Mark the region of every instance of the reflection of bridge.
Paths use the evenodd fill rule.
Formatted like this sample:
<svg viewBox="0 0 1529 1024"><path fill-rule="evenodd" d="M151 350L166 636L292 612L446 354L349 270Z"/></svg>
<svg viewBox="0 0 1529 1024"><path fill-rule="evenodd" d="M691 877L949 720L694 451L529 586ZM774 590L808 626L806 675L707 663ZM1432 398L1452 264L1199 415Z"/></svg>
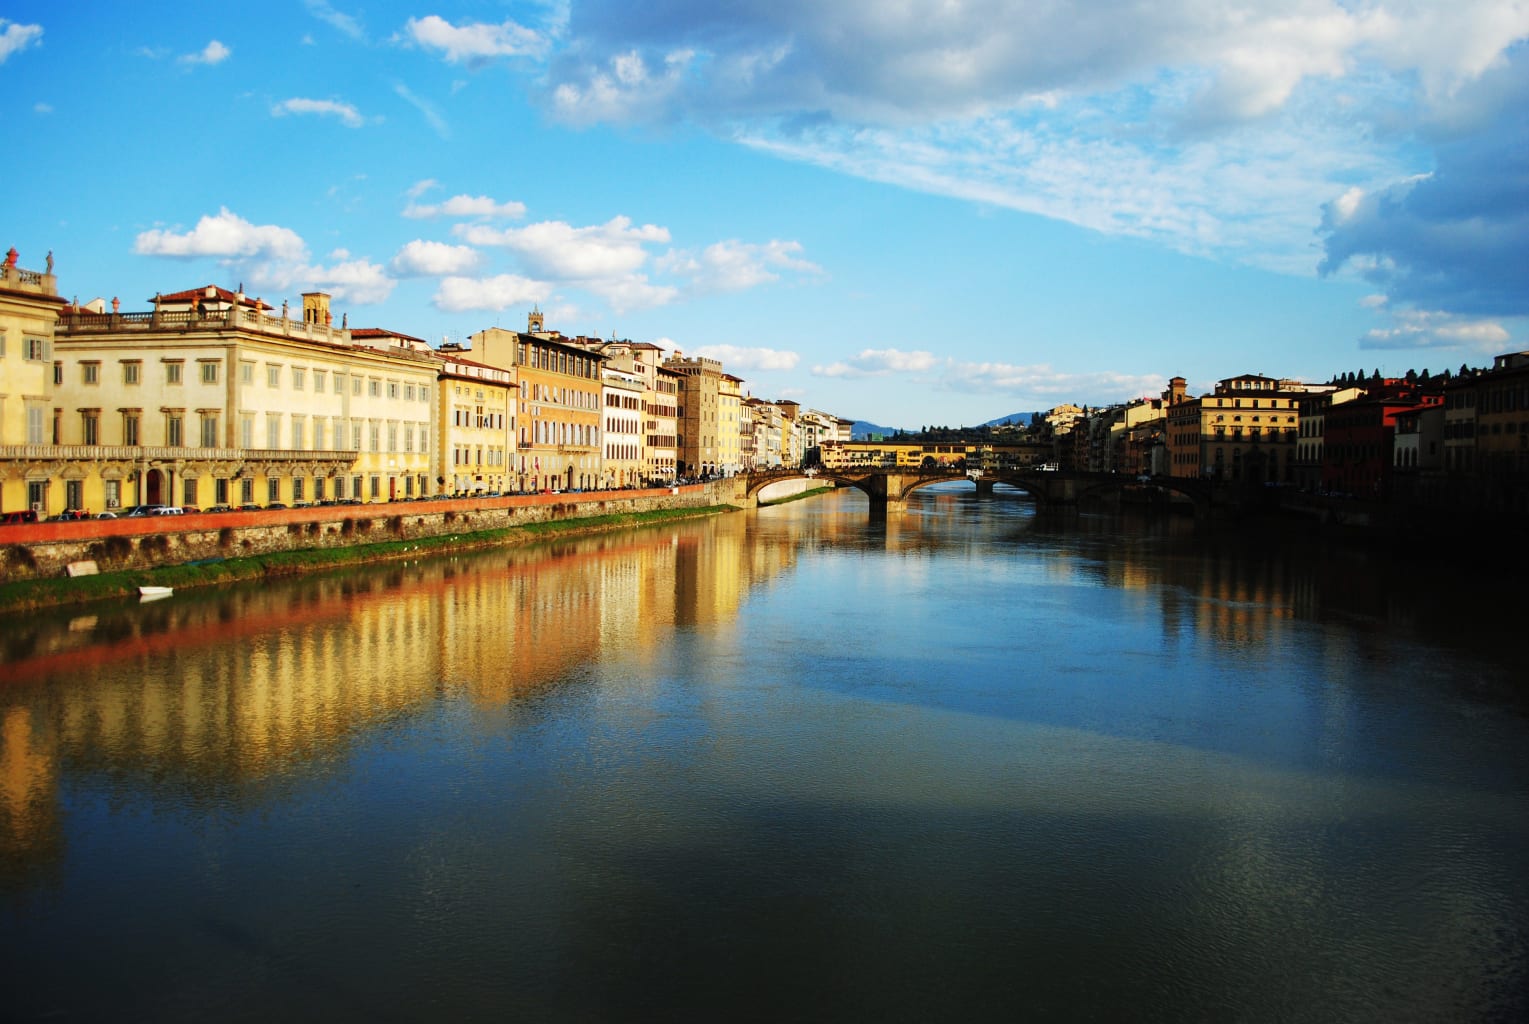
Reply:
<svg viewBox="0 0 1529 1024"><path fill-rule="evenodd" d="M1115 501L1128 491L1148 492L1149 496L1167 500L1175 496L1192 504L1197 518L1207 515L1221 492L1212 481L1196 478L1152 477L1150 481L1125 474L1030 470L985 470L973 482L979 494L991 494L996 483L1006 484L1029 493L1043 511L1072 509L1091 501ZM859 489L870 497L872 516L903 510L911 492L931 485L972 479L964 470L946 469L913 472L877 469L833 470L815 466L812 470L780 469L747 473L735 477L738 502L746 507L757 507L759 492L773 484L796 479L816 479Z"/></svg>

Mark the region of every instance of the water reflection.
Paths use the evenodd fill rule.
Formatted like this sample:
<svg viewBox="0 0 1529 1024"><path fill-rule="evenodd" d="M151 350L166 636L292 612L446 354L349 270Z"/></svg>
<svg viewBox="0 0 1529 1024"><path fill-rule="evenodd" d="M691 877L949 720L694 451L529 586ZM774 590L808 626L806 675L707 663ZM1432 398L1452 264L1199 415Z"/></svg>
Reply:
<svg viewBox="0 0 1529 1024"><path fill-rule="evenodd" d="M510 1006L532 1017L697 1017L735 1009L747 963L772 977L752 1017L783 1019L810 1005L827 1017L1044 1006L1098 1016L1271 1017L1418 1005L1448 1017L1511 1005L1504 986L1523 981L1525 896L1519 875L1529 777L1500 608L1438 609L1431 580L1413 566L1400 587L1387 563L1287 538L1231 539L1179 521L1042 523L1024 498L955 487L923 492L904 515L870 523L864 497L848 493L697 523L428 560L34 617L0 634L0 920L38 971L70 943L47 922L132 934L135 910L175 917L200 945L164 989L218 983L217 998L154 1007L156 1017L301 1004L317 1015L376 1017L392 1006L456 1017ZM365 952L380 944L397 958L383 981ZM151 943L126 966L92 968L129 973L164 953ZM931 966L966 990L922 987ZM1015 963L1026 965L1028 1002L1013 992Z"/></svg>

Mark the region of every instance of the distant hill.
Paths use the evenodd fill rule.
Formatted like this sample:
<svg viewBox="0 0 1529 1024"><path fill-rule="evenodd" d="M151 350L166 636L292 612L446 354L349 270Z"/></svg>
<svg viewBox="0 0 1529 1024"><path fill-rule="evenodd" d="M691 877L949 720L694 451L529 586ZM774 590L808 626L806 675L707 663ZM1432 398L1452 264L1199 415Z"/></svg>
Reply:
<svg viewBox="0 0 1529 1024"><path fill-rule="evenodd" d="M1027 426L1031 424L1033 418L1038 413L1026 412L1017 412L989 421L981 425L992 426L998 426L1012 423Z"/></svg>
<svg viewBox="0 0 1529 1024"><path fill-rule="evenodd" d="M853 424L851 432L851 438L856 441L865 440L872 434L887 436L897 433L901 428L881 426L870 422L857 420Z"/></svg>

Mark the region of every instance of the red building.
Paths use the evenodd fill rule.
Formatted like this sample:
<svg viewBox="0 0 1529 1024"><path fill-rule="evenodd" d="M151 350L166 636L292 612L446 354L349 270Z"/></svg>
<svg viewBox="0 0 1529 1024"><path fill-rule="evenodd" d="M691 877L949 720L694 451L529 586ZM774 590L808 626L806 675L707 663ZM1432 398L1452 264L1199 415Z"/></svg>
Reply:
<svg viewBox="0 0 1529 1024"><path fill-rule="evenodd" d="M1392 490L1393 448L1397 417L1404 412L1442 404L1442 394L1422 394L1387 387L1387 392L1334 406L1326 414L1323 442L1321 477L1323 489L1369 499L1389 499Z"/></svg>

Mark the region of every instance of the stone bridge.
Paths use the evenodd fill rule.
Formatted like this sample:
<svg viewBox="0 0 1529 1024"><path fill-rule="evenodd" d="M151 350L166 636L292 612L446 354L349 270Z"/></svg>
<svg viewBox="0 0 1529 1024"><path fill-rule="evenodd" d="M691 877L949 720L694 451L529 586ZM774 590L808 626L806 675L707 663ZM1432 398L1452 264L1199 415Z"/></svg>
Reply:
<svg viewBox="0 0 1529 1024"><path fill-rule="evenodd" d="M736 491L735 503L748 508L757 507L759 492L772 484L795 479L815 479L855 488L869 495L872 518L904 510L908 496L918 489L940 483L970 480L979 494L992 492L995 484L1004 483L1029 493L1042 511L1068 511L1092 500L1114 501L1129 490L1147 491L1163 497L1174 494L1191 502L1197 519L1209 515L1221 492L1212 481L1195 478L1152 477L1148 480L1127 474L1032 470L985 470L975 479L962 470L946 469L911 471L876 469L831 469L816 467L810 470L780 469L741 474L733 478Z"/></svg>

